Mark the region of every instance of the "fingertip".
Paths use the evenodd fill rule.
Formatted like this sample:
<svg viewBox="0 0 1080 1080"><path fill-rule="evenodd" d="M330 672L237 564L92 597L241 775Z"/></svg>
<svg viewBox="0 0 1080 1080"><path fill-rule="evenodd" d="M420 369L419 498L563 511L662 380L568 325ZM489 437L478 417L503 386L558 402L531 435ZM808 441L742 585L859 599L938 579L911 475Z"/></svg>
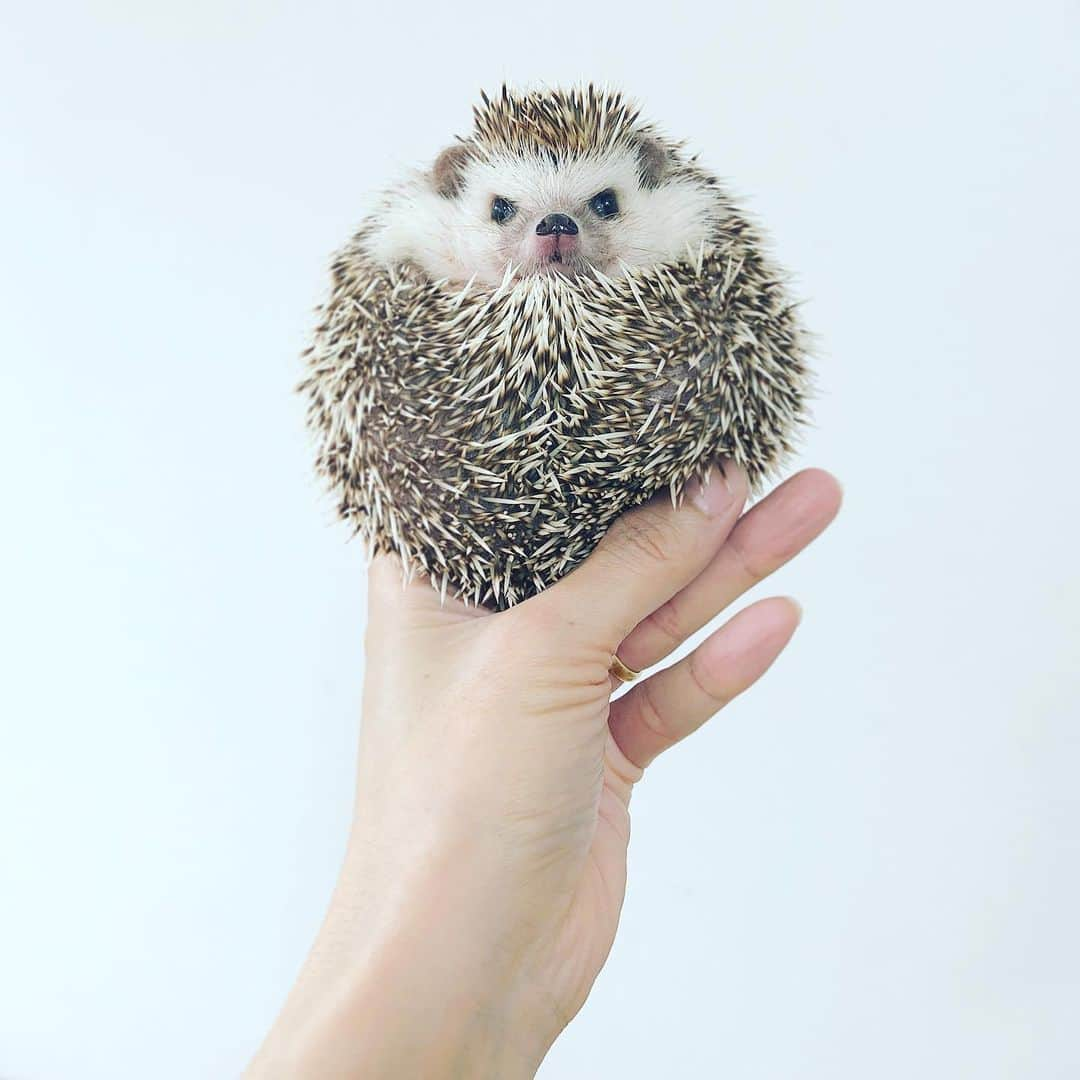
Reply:
<svg viewBox="0 0 1080 1080"><path fill-rule="evenodd" d="M737 639L755 648L759 646L777 651L783 648L794 634L802 619L802 608L798 601L788 596L774 596L758 600L735 614L720 631L728 630L732 640Z"/></svg>
<svg viewBox="0 0 1080 1080"><path fill-rule="evenodd" d="M712 678L726 687L724 696L731 698L745 690L764 674L786 648L797 628L799 619L798 607L788 597L772 597L757 601L735 615L696 649L697 662Z"/></svg>
<svg viewBox="0 0 1080 1080"><path fill-rule="evenodd" d="M844 490L842 484L836 476L824 469L817 467L812 467L798 472L797 477L814 491L816 499L823 508L831 509L830 519L838 512L842 505L844 497Z"/></svg>
<svg viewBox="0 0 1080 1080"><path fill-rule="evenodd" d="M744 609L746 614L753 613L761 626L761 636L765 638L782 638L785 645L801 624L803 616L803 607L798 600L790 596L775 596L762 599Z"/></svg>

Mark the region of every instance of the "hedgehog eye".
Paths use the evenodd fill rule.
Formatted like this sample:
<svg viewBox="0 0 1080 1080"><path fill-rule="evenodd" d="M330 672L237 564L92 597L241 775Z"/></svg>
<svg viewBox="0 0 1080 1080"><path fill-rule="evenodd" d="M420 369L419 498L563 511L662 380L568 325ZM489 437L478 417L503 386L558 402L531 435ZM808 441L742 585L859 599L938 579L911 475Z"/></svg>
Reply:
<svg viewBox="0 0 1080 1080"><path fill-rule="evenodd" d="M619 211L618 201L615 192L611 189L605 189L594 196L589 202L589 206L600 218L607 218L616 215Z"/></svg>
<svg viewBox="0 0 1080 1080"><path fill-rule="evenodd" d="M491 219L499 224L503 224L508 220L516 213L516 209L514 205L506 199L502 197L495 197L492 204Z"/></svg>

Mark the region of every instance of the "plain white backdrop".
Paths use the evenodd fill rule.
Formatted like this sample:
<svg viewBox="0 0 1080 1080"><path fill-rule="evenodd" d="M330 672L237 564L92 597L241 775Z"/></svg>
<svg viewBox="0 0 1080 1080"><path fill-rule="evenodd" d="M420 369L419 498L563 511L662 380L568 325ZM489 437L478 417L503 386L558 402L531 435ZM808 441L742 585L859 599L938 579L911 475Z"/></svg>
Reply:
<svg viewBox="0 0 1080 1080"><path fill-rule="evenodd" d="M837 526L767 587L803 600L805 624L766 681L652 770L635 797L630 886L618 941L590 1000L543 1065L542 1080L672 1077L780 1080L1057 1079L1080 1075L1080 583L1077 486L1080 17L1075 3L567 4L198 3L6 5L0 24L0 463L0 726L0 1075L7 1080L183 1080L237 1076L276 1012L321 918L346 840L363 663L364 563L316 485L294 382L329 254L361 219L371 191L466 129L480 87L593 78L623 87L726 178L770 232L822 341L816 421L801 461L837 472L848 497Z"/></svg>

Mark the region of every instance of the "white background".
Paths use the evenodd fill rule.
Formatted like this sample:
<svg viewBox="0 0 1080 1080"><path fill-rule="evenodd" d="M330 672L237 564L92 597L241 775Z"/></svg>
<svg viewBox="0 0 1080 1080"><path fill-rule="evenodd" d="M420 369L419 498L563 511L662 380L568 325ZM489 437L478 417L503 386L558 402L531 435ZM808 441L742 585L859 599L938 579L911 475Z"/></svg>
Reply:
<svg viewBox="0 0 1080 1080"><path fill-rule="evenodd" d="M7 1080L172 1080L236 1076L274 1016L319 921L346 839L362 671L364 564L314 480L294 381L329 254L364 214L368 193L467 129L478 89L512 81L606 79L641 98L649 116L702 152L767 226L821 336L820 397L803 459L838 473L848 496L838 525L767 588L803 599L806 622L768 680L651 772L635 798L630 888L618 942L587 1006L550 1053L542 1078L1059 1078L1080 1076L1080 796L1080 602L1077 493L1078 9L1074 3L744 4L456 3L434 7L202 2L5 5L0 42L0 361L0 634L0 1075Z"/></svg>

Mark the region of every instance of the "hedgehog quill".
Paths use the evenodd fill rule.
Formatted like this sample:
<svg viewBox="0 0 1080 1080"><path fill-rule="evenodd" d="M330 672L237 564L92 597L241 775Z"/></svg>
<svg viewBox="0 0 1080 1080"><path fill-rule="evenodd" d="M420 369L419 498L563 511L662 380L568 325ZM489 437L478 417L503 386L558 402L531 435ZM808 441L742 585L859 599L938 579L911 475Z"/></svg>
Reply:
<svg viewBox="0 0 1080 1080"><path fill-rule="evenodd" d="M733 204L719 180L656 128L620 93L588 86L566 90L503 91L474 107L474 130L441 152L432 166L395 185L332 261L330 291L304 359L307 421L316 443L316 467L338 500L338 512L374 551L397 551L409 572L422 571L440 592L501 610L553 584L589 554L614 518L666 488L677 502L686 484L722 456L739 463L758 487L787 457L807 406L806 339L782 272L764 253L760 233Z"/></svg>

